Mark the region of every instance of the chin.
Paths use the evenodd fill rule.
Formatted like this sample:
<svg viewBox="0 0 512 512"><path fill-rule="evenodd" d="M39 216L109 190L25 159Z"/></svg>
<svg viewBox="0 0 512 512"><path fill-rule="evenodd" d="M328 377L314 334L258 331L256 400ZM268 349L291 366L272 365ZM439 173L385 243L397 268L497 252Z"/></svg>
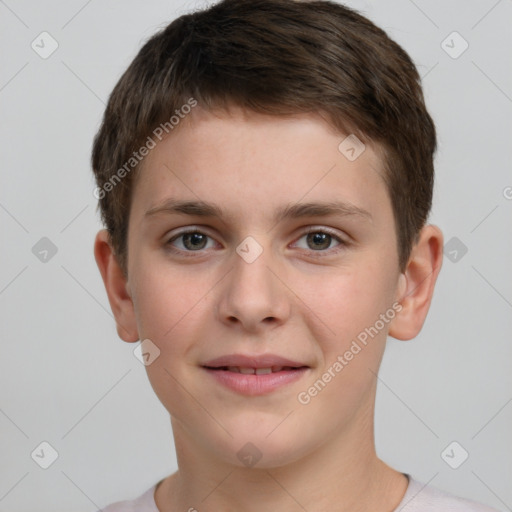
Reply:
<svg viewBox="0 0 512 512"><path fill-rule="evenodd" d="M308 440L308 436L303 433L292 432L282 425L275 428L277 423L274 423L274 430L266 428L255 428L256 424L252 428L238 429L227 429L237 433L233 437L223 436L223 439L210 439L209 441L214 448L216 457L218 457L228 464L233 464L241 468L268 469L285 466L295 462L314 449L315 445L320 444L319 440Z"/></svg>

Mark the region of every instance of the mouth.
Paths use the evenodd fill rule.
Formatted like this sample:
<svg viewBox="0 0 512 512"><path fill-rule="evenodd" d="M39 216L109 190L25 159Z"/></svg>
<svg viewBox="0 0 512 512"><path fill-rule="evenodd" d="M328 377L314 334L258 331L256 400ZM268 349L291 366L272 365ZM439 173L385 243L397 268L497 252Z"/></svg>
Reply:
<svg viewBox="0 0 512 512"><path fill-rule="evenodd" d="M302 378L310 369L308 365L273 355L254 356L238 355L237 354L218 358L207 362L201 366L216 382L236 393L251 396L268 394L277 390Z"/></svg>
<svg viewBox="0 0 512 512"><path fill-rule="evenodd" d="M247 375L262 375L274 373L287 372L309 368L306 366L293 367L291 366L283 366L261 367L250 367L228 366L215 367L207 366L203 367L214 371L223 371L235 373L239 373Z"/></svg>

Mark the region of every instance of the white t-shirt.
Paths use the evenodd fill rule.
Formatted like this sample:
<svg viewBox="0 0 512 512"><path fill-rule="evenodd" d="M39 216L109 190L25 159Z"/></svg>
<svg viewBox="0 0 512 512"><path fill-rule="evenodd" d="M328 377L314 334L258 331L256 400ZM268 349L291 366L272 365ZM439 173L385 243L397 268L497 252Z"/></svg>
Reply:
<svg viewBox="0 0 512 512"><path fill-rule="evenodd" d="M393 512L499 512L497 510L466 499L460 498L430 486L426 486L408 475L409 482L405 495ZM155 502L154 495L155 490L158 484L156 484L134 500L114 503L104 508L100 512L159 512Z"/></svg>

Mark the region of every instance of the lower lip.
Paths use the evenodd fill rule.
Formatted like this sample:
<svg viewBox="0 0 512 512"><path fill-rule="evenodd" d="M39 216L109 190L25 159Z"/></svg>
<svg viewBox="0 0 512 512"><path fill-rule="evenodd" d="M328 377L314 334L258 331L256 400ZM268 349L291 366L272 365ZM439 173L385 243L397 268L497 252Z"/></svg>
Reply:
<svg viewBox="0 0 512 512"><path fill-rule="evenodd" d="M210 375L220 383L234 391L242 394L254 396L267 394L279 388L292 383L302 378L309 368L305 367L295 370L285 370L273 373L265 374L245 374L223 370L214 370L203 367Z"/></svg>

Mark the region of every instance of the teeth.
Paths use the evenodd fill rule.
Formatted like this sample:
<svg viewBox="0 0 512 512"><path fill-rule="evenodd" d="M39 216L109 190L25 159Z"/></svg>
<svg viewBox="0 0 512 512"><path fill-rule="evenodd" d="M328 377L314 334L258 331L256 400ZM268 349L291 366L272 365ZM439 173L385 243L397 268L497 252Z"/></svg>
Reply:
<svg viewBox="0 0 512 512"><path fill-rule="evenodd" d="M253 374L257 371L253 368L239 368L240 373L245 374Z"/></svg>
<svg viewBox="0 0 512 512"><path fill-rule="evenodd" d="M225 370L232 372L246 374L258 374L256 375L268 374L282 371L283 369L288 371L293 369L295 369L291 367L275 366L264 368L239 367L236 366L231 366L227 367L224 367Z"/></svg>
<svg viewBox="0 0 512 512"><path fill-rule="evenodd" d="M272 368L259 368L255 370L255 373L258 375L264 374L268 374L272 373Z"/></svg>

